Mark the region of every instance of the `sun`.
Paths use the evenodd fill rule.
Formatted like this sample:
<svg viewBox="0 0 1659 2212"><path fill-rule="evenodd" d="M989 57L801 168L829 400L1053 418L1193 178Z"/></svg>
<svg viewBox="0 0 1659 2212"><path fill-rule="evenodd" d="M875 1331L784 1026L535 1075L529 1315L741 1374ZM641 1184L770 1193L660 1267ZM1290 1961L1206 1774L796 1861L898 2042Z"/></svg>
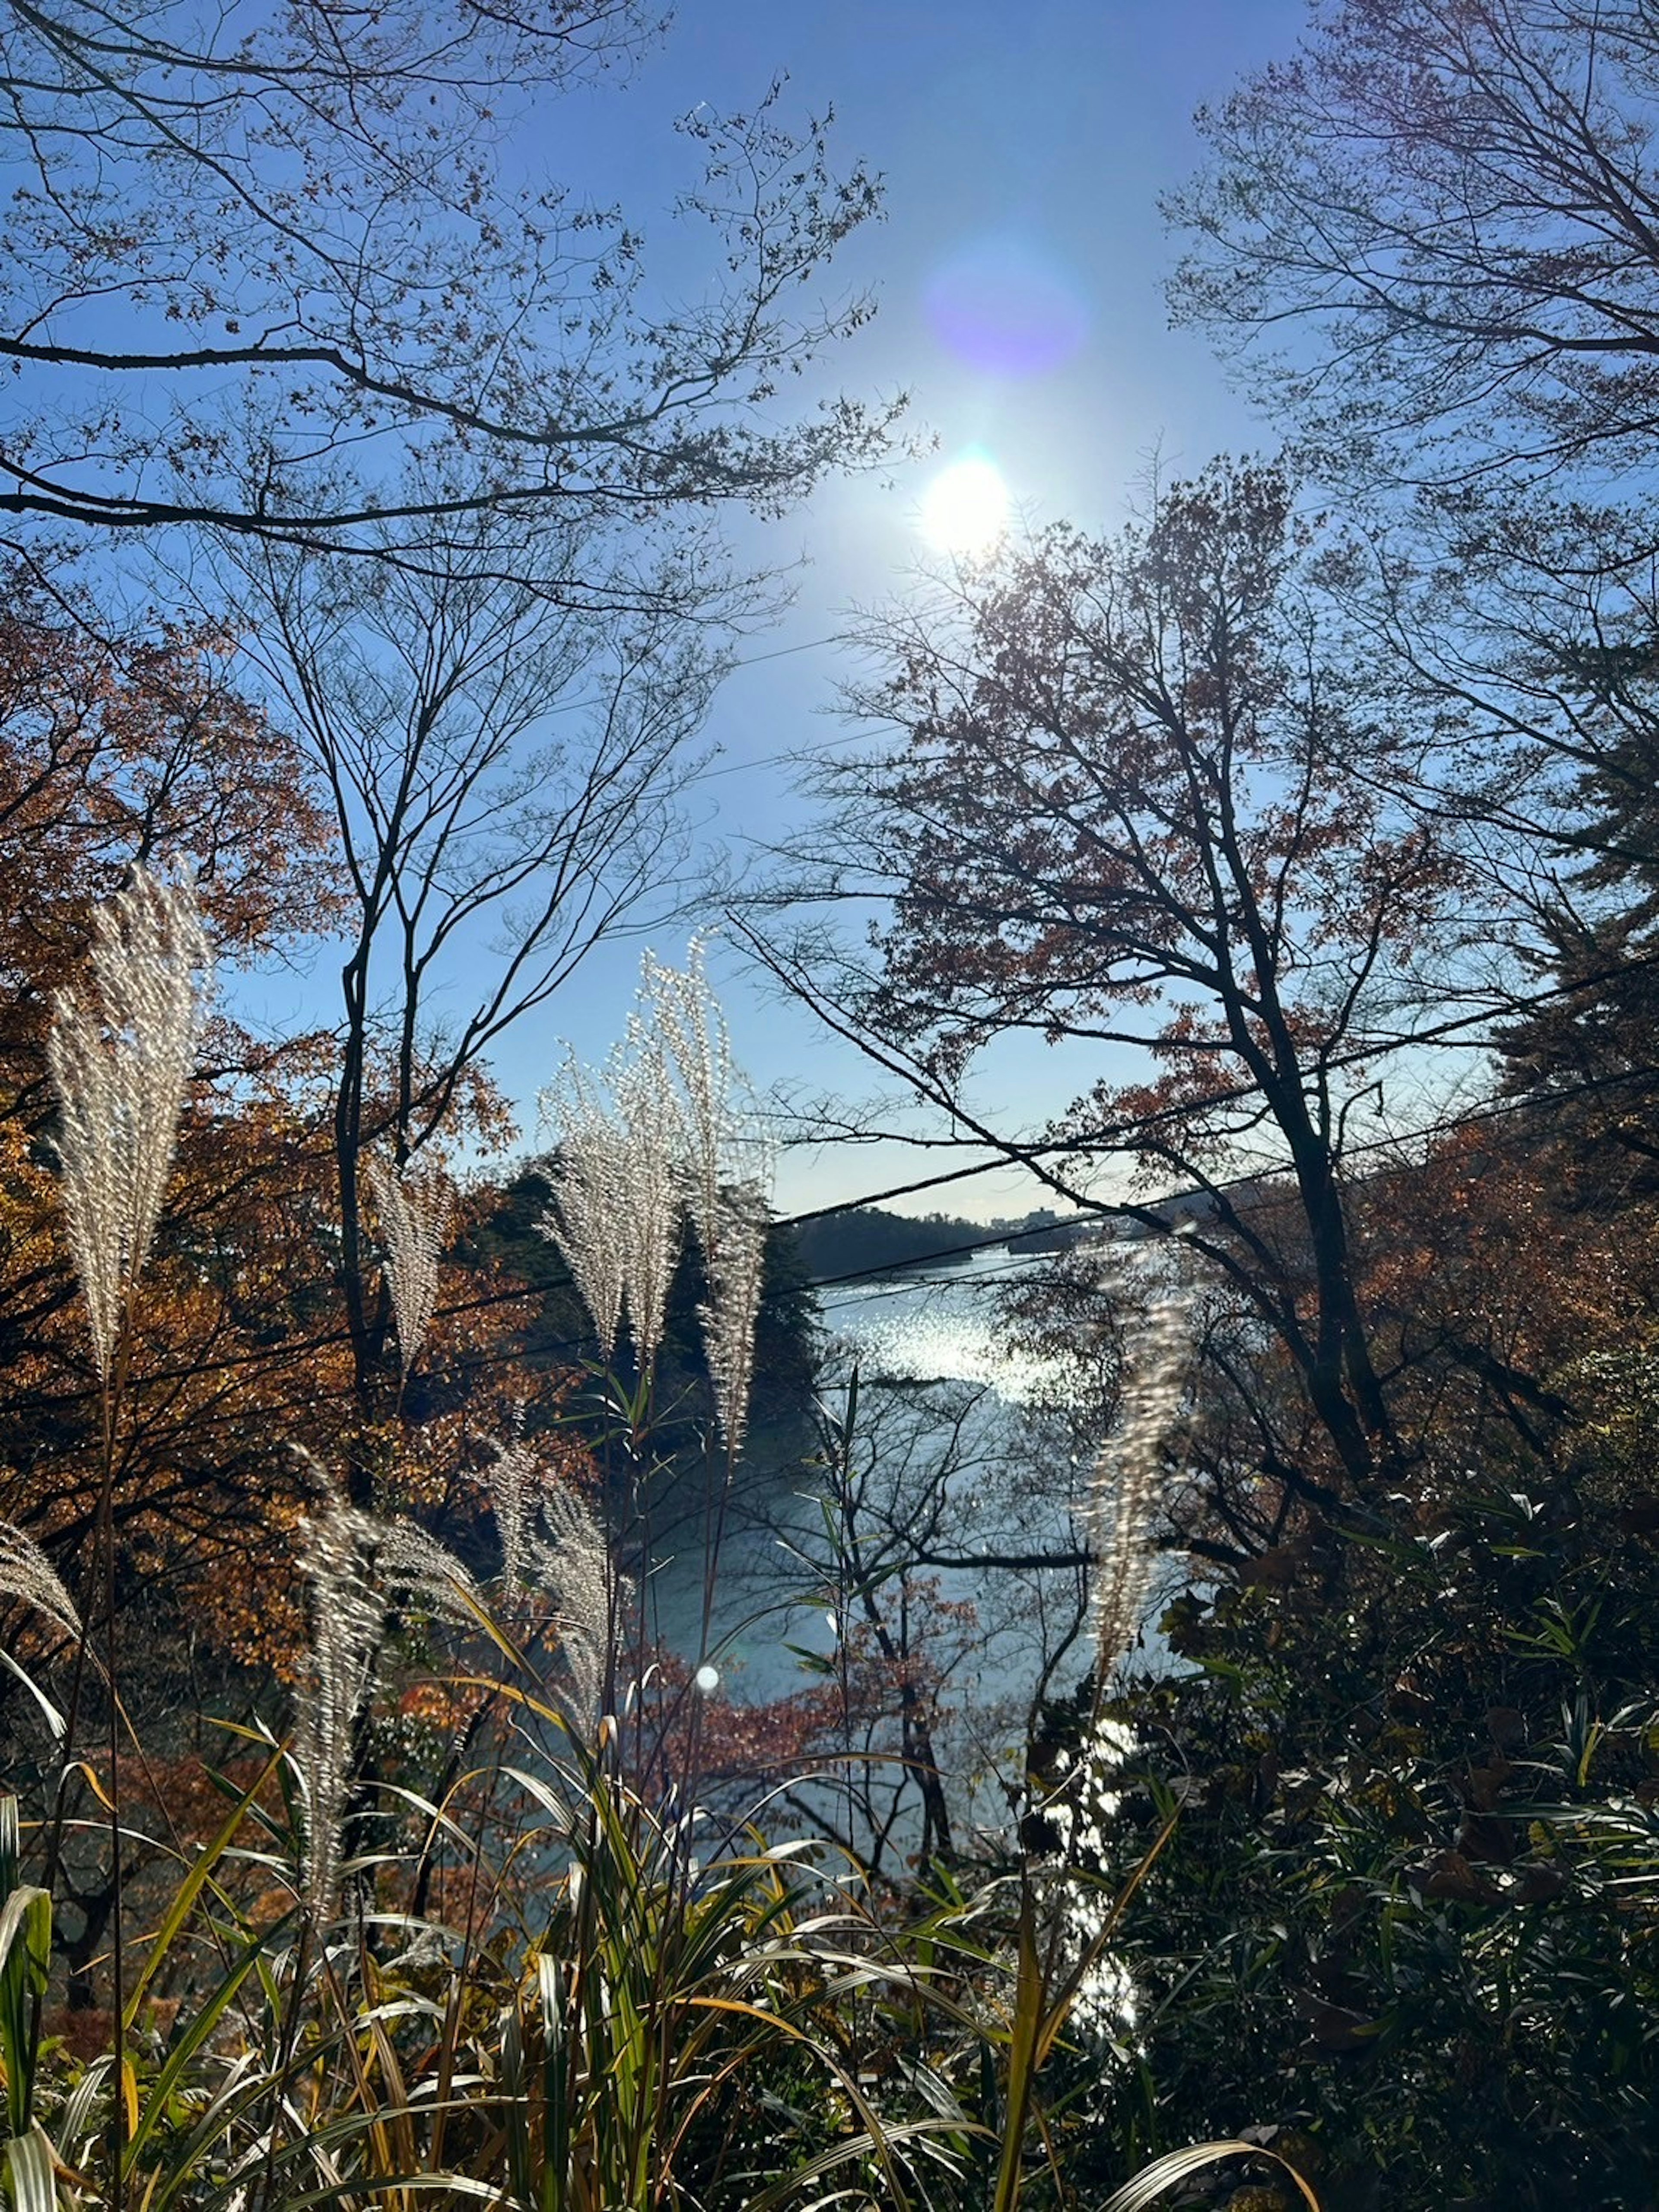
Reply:
<svg viewBox="0 0 1659 2212"><path fill-rule="evenodd" d="M983 455L969 454L951 464L933 481L922 501L921 528L929 543L939 552L974 557L989 552L1006 530L1011 503L1007 486L996 465Z"/></svg>

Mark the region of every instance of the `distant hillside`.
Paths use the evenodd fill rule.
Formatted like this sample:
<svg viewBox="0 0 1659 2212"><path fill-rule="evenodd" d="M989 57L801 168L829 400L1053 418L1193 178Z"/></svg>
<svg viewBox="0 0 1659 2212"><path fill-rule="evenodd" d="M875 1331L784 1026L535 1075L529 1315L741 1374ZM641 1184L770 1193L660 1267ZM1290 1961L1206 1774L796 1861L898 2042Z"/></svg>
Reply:
<svg viewBox="0 0 1659 2212"><path fill-rule="evenodd" d="M796 1231L799 1253L811 1280L822 1281L924 1263L988 1240L997 1233L984 1224L936 1213L917 1218L871 1207L859 1207L799 1224Z"/></svg>
<svg viewBox="0 0 1659 2212"><path fill-rule="evenodd" d="M799 1224L795 1232L800 1257L811 1280L820 1282L967 1256L967 1250L1005 1243L1014 1249L1030 1251L1059 1249L1073 1241L1081 1225L1061 1221L1046 1208L1014 1220L1003 1219L989 1224L937 1213L912 1218L873 1207L857 1207Z"/></svg>

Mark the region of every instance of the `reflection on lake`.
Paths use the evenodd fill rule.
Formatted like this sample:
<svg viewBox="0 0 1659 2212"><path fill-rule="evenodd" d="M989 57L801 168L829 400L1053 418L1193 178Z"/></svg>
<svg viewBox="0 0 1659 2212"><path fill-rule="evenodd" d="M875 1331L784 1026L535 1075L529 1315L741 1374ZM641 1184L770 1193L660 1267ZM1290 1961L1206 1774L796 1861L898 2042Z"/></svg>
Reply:
<svg viewBox="0 0 1659 2212"><path fill-rule="evenodd" d="M718 1699L738 1705L769 1704L840 1686L828 1748L836 1762L807 1788L808 1806L786 1787L784 1812L828 1820L827 1799L843 1806L841 1832L876 1838L875 1853L920 1849L921 1808L898 1756L901 1686L916 1686L927 1735L912 1741L910 1775L939 1772L953 1838L1007 1833L1011 1789L1021 1786L1036 1698L1071 1695L1091 1669L1082 1506L1094 1472L1098 1351L1084 1299L1065 1356L1042 1360L1024 1348L1000 1297L1048 1267L1047 1256L991 1249L964 1260L824 1290L821 1300L826 1340L823 1395L831 1424L846 1423L857 1375L856 1411L841 1437L771 1451L757 1437L726 1519L708 1649L700 1644L704 1553L699 1533L653 1580L660 1635L690 1662L706 1657L719 1668ZM1164 1279L1161 1257L1136 1250L1115 1257L1146 1288ZM1141 1663L1169 1664L1160 1637L1149 1628L1139 1646ZM825 1778L857 1768L866 1778L856 1815L852 1787ZM888 1813L869 1808L890 1786ZM856 1705L859 1680L877 1685Z"/></svg>
<svg viewBox="0 0 1659 2212"><path fill-rule="evenodd" d="M1075 1627L1083 1595L1079 1574L1030 1565L989 1571L964 1560L984 1549L1028 1555L1074 1547L1070 1503L1079 1473L1062 1445L1034 1421L1033 1400L1055 1370L1011 1345L997 1295L1042 1262L997 1248L952 1262L823 1291L826 1405L842 1417L854 1368L860 1382L849 1461L854 1498L837 1498L823 1457L766 1460L761 1440L724 1538L714 1639L723 1695L751 1703L787 1697L822 1680L800 1658L830 1660L837 1645L828 1616L866 1628L860 1577L890 1606L901 1598L898 1568L918 1547L929 1560L905 1585L903 1631L944 1670L940 1703L988 1734L951 1747L965 1765L981 1765L1021 1735L1040 1648ZM689 1659L696 1657L703 1579L700 1540L660 1572L654 1593L665 1638Z"/></svg>
<svg viewBox="0 0 1659 2212"><path fill-rule="evenodd" d="M866 1372L911 1381L955 1381L985 1386L1006 1405L1026 1405L1054 1375L1054 1363L1034 1358L1013 1346L998 1316L996 1295L1041 1263L998 1247L955 1261L870 1283L838 1286L823 1294L823 1319L831 1338L842 1341Z"/></svg>

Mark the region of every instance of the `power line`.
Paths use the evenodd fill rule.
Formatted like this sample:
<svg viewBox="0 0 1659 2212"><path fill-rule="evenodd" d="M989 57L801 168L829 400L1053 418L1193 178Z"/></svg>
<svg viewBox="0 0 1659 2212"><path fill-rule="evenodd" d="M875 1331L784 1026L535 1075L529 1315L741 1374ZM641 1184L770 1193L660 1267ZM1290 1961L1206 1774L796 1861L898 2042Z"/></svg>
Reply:
<svg viewBox="0 0 1659 2212"><path fill-rule="evenodd" d="M1139 1135L1165 1124L1261 1097L1260 1085L1233 1085L1086 1135L997 1146L993 1158L787 1217L788 1225L798 1227L818 1220L1056 1156L1133 1152ZM1372 1062L1419 1046L1443 1043L1462 1031L1521 1016L1636 973L1659 969L1659 950L1597 974L1546 988L1500 1006L1483 1008L1406 1036L1366 1043L1320 1062L1320 1073ZM1342 1148L1340 1158L1361 1157L1372 1151L1419 1143L1476 1121L1530 1109L1538 1111L1637 1079L1629 1073L1587 1079L1569 1090L1493 1103L1445 1122ZM1143 1211L1194 1196L1243 1188L1260 1176L1257 1170L1225 1181L1172 1192L1147 1202ZM997 1143L989 1137L956 1139L965 1148L984 1149ZM1127 1207L1085 1200L1083 1203L1101 1213L1129 1212ZM1490 1047L1491 1039L1483 1039L1475 1048ZM900 1134L890 1141L908 1141Z"/></svg>
<svg viewBox="0 0 1659 2212"><path fill-rule="evenodd" d="M1344 1158L1363 1158L1379 1152L1399 1152L1519 1113L1547 1113L1553 1107L1632 1081L1626 1075L1591 1079L1544 1100L1525 1097L1498 1102L1398 1134L1389 1134L1344 1148ZM1285 1167L1272 1170L1254 1170L1231 1178L1177 1188L1146 1200L1120 1202L1085 1200L1079 1218L1133 1218L1191 1201L1244 1190L1284 1175ZM815 1279L808 1287L815 1291L861 1282L1015 1243L1019 1237L1033 1233L1017 1230L997 1232L921 1255L919 1259L876 1262L854 1273ZM1006 1170L1018 1160L1000 1158L989 1162L817 1212L781 1218L780 1225L791 1227L875 1205L881 1197L906 1194L960 1177ZM1060 1149L1076 1152L1084 1149L1073 1140Z"/></svg>
<svg viewBox="0 0 1659 2212"><path fill-rule="evenodd" d="M1544 1116L1577 1100L1618 1089L1638 1079L1625 1073L1585 1079L1548 1094L1499 1100L1395 1134L1383 1135L1343 1149L1344 1160L1391 1152L1400 1153L1463 1131L1525 1114ZM793 1228L1020 1164L1024 1160L1055 1153L1087 1154L1091 1144L1075 1137L1006 1148L988 1161L787 1217L776 1217L777 1227ZM1351 1060L1371 1059L1440 1039L1461 1029L1582 994L1598 983L1659 964L1658 951L1600 975L1548 988L1504 1010L1484 1010L1378 1047L1357 1049ZM915 1287L963 1286L964 1278L953 1277L949 1286L915 1277L918 1268L1009 1245L1024 1232L996 1231L915 1258L881 1261L800 1286L810 1293L909 1274ZM185 1370L158 1369L148 1378L153 1382L177 1381L183 1375L223 1375L264 1363L277 1370L349 1341L349 1332L340 1328L277 1346L264 1346ZM1224 1180L1179 1188L1144 1202L1083 1201L1086 1218L1142 1219L1163 1208L1247 1188L1265 1180L1259 1169ZM488 1293L440 1306L436 1318L453 1318L556 1292L577 1293L574 1281L568 1277ZM1255 1086L1234 1086L1093 1138L1095 1149L1104 1149L1114 1133L1121 1139L1110 1149L1132 1150L1126 1139L1168 1118L1242 1101L1255 1094ZM468 1364L486 1370L510 1364L522 1355L514 1351L474 1357ZM569 1337L539 1347L545 1352L577 1352L588 1340ZM772 1305L795 1293L773 1289L762 1302ZM1026 1263L1012 1258L1004 1273L1019 1273ZM228 1409L226 1419L246 1419L243 1409ZM350 1392L343 1390L324 1395L344 1399Z"/></svg>
<svg viewBox="0 0 1659 2212"><path fill-rule="evenodd" d="M1541 1101L1527 1097L1502 1101L1418 1128L1401 1137L1384 1137L1350 1148L1349 1157L1414 1145L1527 1112L1540 1112L1631 1081L1629 1075L1589 1079ZM281 1346L259 1347L234 1356L178 1369L157 1368L145 1378L153 1384L177 1381L185 1376L228 1376L236 1370L267 1363L275 1372L289 1368L313 1354L346 1345L349 1333L342 1328ZM808 1294L861 1283L877 1283L950 1258L1006 1245L1021 1232L1003 1231L954 1246L921 1260L878 1262L854 1273L801 1285ZM457 1318L507 1304L544 1298L550 1291L579 1295L573 1279L568 1278L487 1293L439 1306L434 1319ZM1167 1194L1139 1211L1246 1187L1262 1179L1254 1173L1223 1182ZM521 1363L521 1347L470 1355L465 1364L470 1372L491 1371ZM221 1423L197 1413L189 1425L201 1430L246 1422L246 1406L227 1406ZM543 1354L578 1353L591 1341L586 1335L557 1340L538 1347ZM320 1394L308 1385L304 1403L343 1402L355 1394L349 1385ZM954 1275L943 1281L918 1279L917 1288L967 1287L969 1279ZM795 1219L808 1220L854 1209L871 1201L855 1200ZM773 1290L764 1294L762 1304L769 1306L798 1292ZM999 1275L1023 1273L1028 1262L1012 1257ZM62 1406L66 1398L36 1392L35 1404ZM1102 1216L1128 1210L1102 1204L1097 1210ZM884 1295L896 1295L912 1285L896 1282ZM794 1226L793 1219L779 1218L777 1227ZM837 1301L830 1311L860 1302ZM963 1173L987 1172L984 1166Z"/></svg>

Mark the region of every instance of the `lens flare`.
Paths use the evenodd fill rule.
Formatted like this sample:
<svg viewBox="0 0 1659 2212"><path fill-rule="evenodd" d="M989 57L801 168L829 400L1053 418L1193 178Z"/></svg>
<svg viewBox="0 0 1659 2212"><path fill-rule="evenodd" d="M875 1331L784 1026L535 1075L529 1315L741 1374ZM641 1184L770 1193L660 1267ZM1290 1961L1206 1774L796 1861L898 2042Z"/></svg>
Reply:
<svg viewBox="0 0 1659 2212"><path fill-rule="evenodd" d="M921 528L926 538L937 551L972 557L988 553L1006 532L1011 502L1006 485L996 465L981 454L968 454L946 467L931 483L921 504Z"/></svg>
<svg viewBox="0 0 1659 2212"><path fill-rule="evenodd" d="M969 367L1000 378L1022 380L1043 376L1062 367L1080 351L1089 337L1090 314L1075 279L1034 242L1010 234L981 238L965 246L939 268L927 287L925 307L934 333L943 346Z"/></svg>

